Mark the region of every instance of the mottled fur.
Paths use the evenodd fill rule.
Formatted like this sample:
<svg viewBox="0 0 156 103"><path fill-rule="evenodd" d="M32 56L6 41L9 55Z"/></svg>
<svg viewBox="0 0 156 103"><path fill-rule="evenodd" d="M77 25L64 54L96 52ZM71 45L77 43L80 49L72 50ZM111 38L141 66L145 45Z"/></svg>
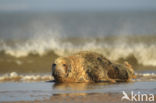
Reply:
<svg viewBox="0 0 156 103"><path fill-rule="evenodd" d="M52 75L53 75L56 82L109 82L124 81L128 81L134 77L134 72L131 66L126 61L124 65L118 64L113 63L102 55L94 52L90 52L84 51L86 52L79 52L67 57L61 57L55 60L55 62L52 67Z"/></svg>

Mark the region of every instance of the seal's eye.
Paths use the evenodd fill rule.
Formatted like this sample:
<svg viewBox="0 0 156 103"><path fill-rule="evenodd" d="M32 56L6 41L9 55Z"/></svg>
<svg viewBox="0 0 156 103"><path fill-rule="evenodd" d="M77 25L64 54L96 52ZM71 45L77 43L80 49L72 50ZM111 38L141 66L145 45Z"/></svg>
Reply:
<svg viewBox="0 0 156 103"><path fill-rule="evenodd" d="M65 64L63 64L63 66L66 72L67 72L67 65Z"/></svg>
<svg viewBox="0 0 156 103"><path fill-rule="evenodd" d="M66 67L66 64L63 64L64 67Z"/></svg>

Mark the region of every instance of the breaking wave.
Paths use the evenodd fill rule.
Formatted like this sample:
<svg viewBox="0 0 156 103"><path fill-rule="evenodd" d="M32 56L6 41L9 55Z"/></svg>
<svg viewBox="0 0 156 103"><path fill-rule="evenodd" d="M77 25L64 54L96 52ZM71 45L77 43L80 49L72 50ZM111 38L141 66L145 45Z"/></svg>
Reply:
<svg viewBox="0 0 156 103"><path fill-rule="evenodd" d="M117 60L129 58L131 56L133 56L136 60L137 63L146 66L156 66L156 52L155 54L156 48L156 43L154 42L150 43L143 42L127 41L129 39L125 38L115 38L115 41L111 40L107 40L107 38L100 40L94 38L88 39L76 39L74 40L73 38L67 39L53 38L55 37L49 38L44 38L44 40L41 36L41 38L37 38L25 41L26 42L19 42L9 43L2 41L0 42L1 48L0 46L0 51L4 53L5 55L9 55L17 58L29 56L31 54L36 54L40 56L43 56L52 51L55 54L59 56L65 56L75 52L87 50L88 51L93 51L101 53L105 56L111 60L117 61ZM77 42L79 43L74 43Z"/></svg>

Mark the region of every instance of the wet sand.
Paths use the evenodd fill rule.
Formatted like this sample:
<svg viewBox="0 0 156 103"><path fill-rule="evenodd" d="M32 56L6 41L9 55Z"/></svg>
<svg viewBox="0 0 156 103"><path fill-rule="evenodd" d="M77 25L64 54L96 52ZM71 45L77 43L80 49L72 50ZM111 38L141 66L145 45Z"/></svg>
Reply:
<svg viewBox="0 0 156 103"><path fill-rule="evenodd" d="M122 91L124 91L128 94L130 95L131 91L145 93L150 94L148 93L154 94L156 101L156 81L136 81L138 82L122 83L113 84L101 83L69 83L57 84L53 82L10 82L0 83L0 103L109 103L121 103L126 102L124 103L128 103L131 102L127 100L121 101L122 95L123 97Z"/></svg>
<svg viewBox="0 0 156 103"><path fill-rule="evenodd" d="M42 100L26 101L22 101L10 102L13 103L109 103L107 102L112 103L118 103L122 102L120 98L121 98L121 95L119 94L107 93L109 94L92 94L85 96L52 96L48 99ZM3 102L6 103L10 103L8 102ZM129 102L128 100L127 103Z"/></svg>
<svg viewBox="0 0 156 103"><path fill-rule="evenodd" d="M84 96L85 95L73 96L62 96L58 95L52 96L48 99L41 100L27 101L20 101L10 102L13 103L130 103L130 101L126 100L121 100L122 95L118 93L104 93L106 94L102 93L103 94L98 93L100 94L91 94ZM155 101L151 102L145 102L148 103L155 103ZM9 102L2 102L5 103L11 103ZM156 99L156 94L154 98ZM138 103L140 103L139 101Z"/></svg>

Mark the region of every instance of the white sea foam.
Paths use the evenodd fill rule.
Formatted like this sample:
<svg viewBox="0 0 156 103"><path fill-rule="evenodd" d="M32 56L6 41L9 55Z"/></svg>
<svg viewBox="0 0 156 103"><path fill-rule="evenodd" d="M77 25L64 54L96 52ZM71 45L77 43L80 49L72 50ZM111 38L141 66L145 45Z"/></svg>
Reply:
<svg viewBox="0 0 156 103"><path fill-rule="evenodd" d="M33 81L48 81L53 80L53 77L50 75L45 74L47 75L40 75L38 74L34 75L26 74L28 75L19 74L15 72L11 72L11 73L0 75L0 82L14 81L23 82L28 81L26 82ZM156 74L154 73L136 73L137 78L133 81L146 81L144 80L152 81L156 81Z"/></svg>
<svg viewBox="0 0 156 103"><path fill-rule="evenodd" d="M156 73L136 73L137 76L150 77L156 77Z"/></svg>
<svg viewBox="0 0 156 103"><path fill-rule="evenodd" d="M7 54L18 58L21 57L25 57L29 55L30 53L35 54L39 54L37 55L44 56L48 51L52 51L59 56L65 56L70 54L76 52L84 50L95 51L101 53L105 56L111 60L117 60L121 58L125 58L124 59L131 55L132 55L136 58L138 63L146 66L148 65L152 66L156 66L156 55L155 50L156 52L156 46L154 43L149 45L147 45L144 43L135 43L130 45L128 42L123 42L115 41L115 42L111 44L103 42L98 42L95 40L90 40L89 42L85 42L81 45L75 45L70 42L61 42L61 40L60 39L55 37L51 38L44 38L44 40L41 36L40 38L36 38L25 42L21 44L16 42L14 46L11 46L7 45L3 42L1 42L1 44L0 51L4 51L6 55ZM17 64L21 65L21 62L17 61Z"/></svg>
<svg viewBox="0 0 156 103"><path fill-rule="evenodd" d="M52 76L50 75L25 75L19 74L15 72L10 72L12 73L1 75L0 76L0 82L13 81L46 81L53 80Z"/></svg>
<svg viewBox="0 0 156 103"><path fill-rule="evenodd" d="M156 81L156 73L136 73L136 77L138 77L134 80L137 81Z"/></svg>

